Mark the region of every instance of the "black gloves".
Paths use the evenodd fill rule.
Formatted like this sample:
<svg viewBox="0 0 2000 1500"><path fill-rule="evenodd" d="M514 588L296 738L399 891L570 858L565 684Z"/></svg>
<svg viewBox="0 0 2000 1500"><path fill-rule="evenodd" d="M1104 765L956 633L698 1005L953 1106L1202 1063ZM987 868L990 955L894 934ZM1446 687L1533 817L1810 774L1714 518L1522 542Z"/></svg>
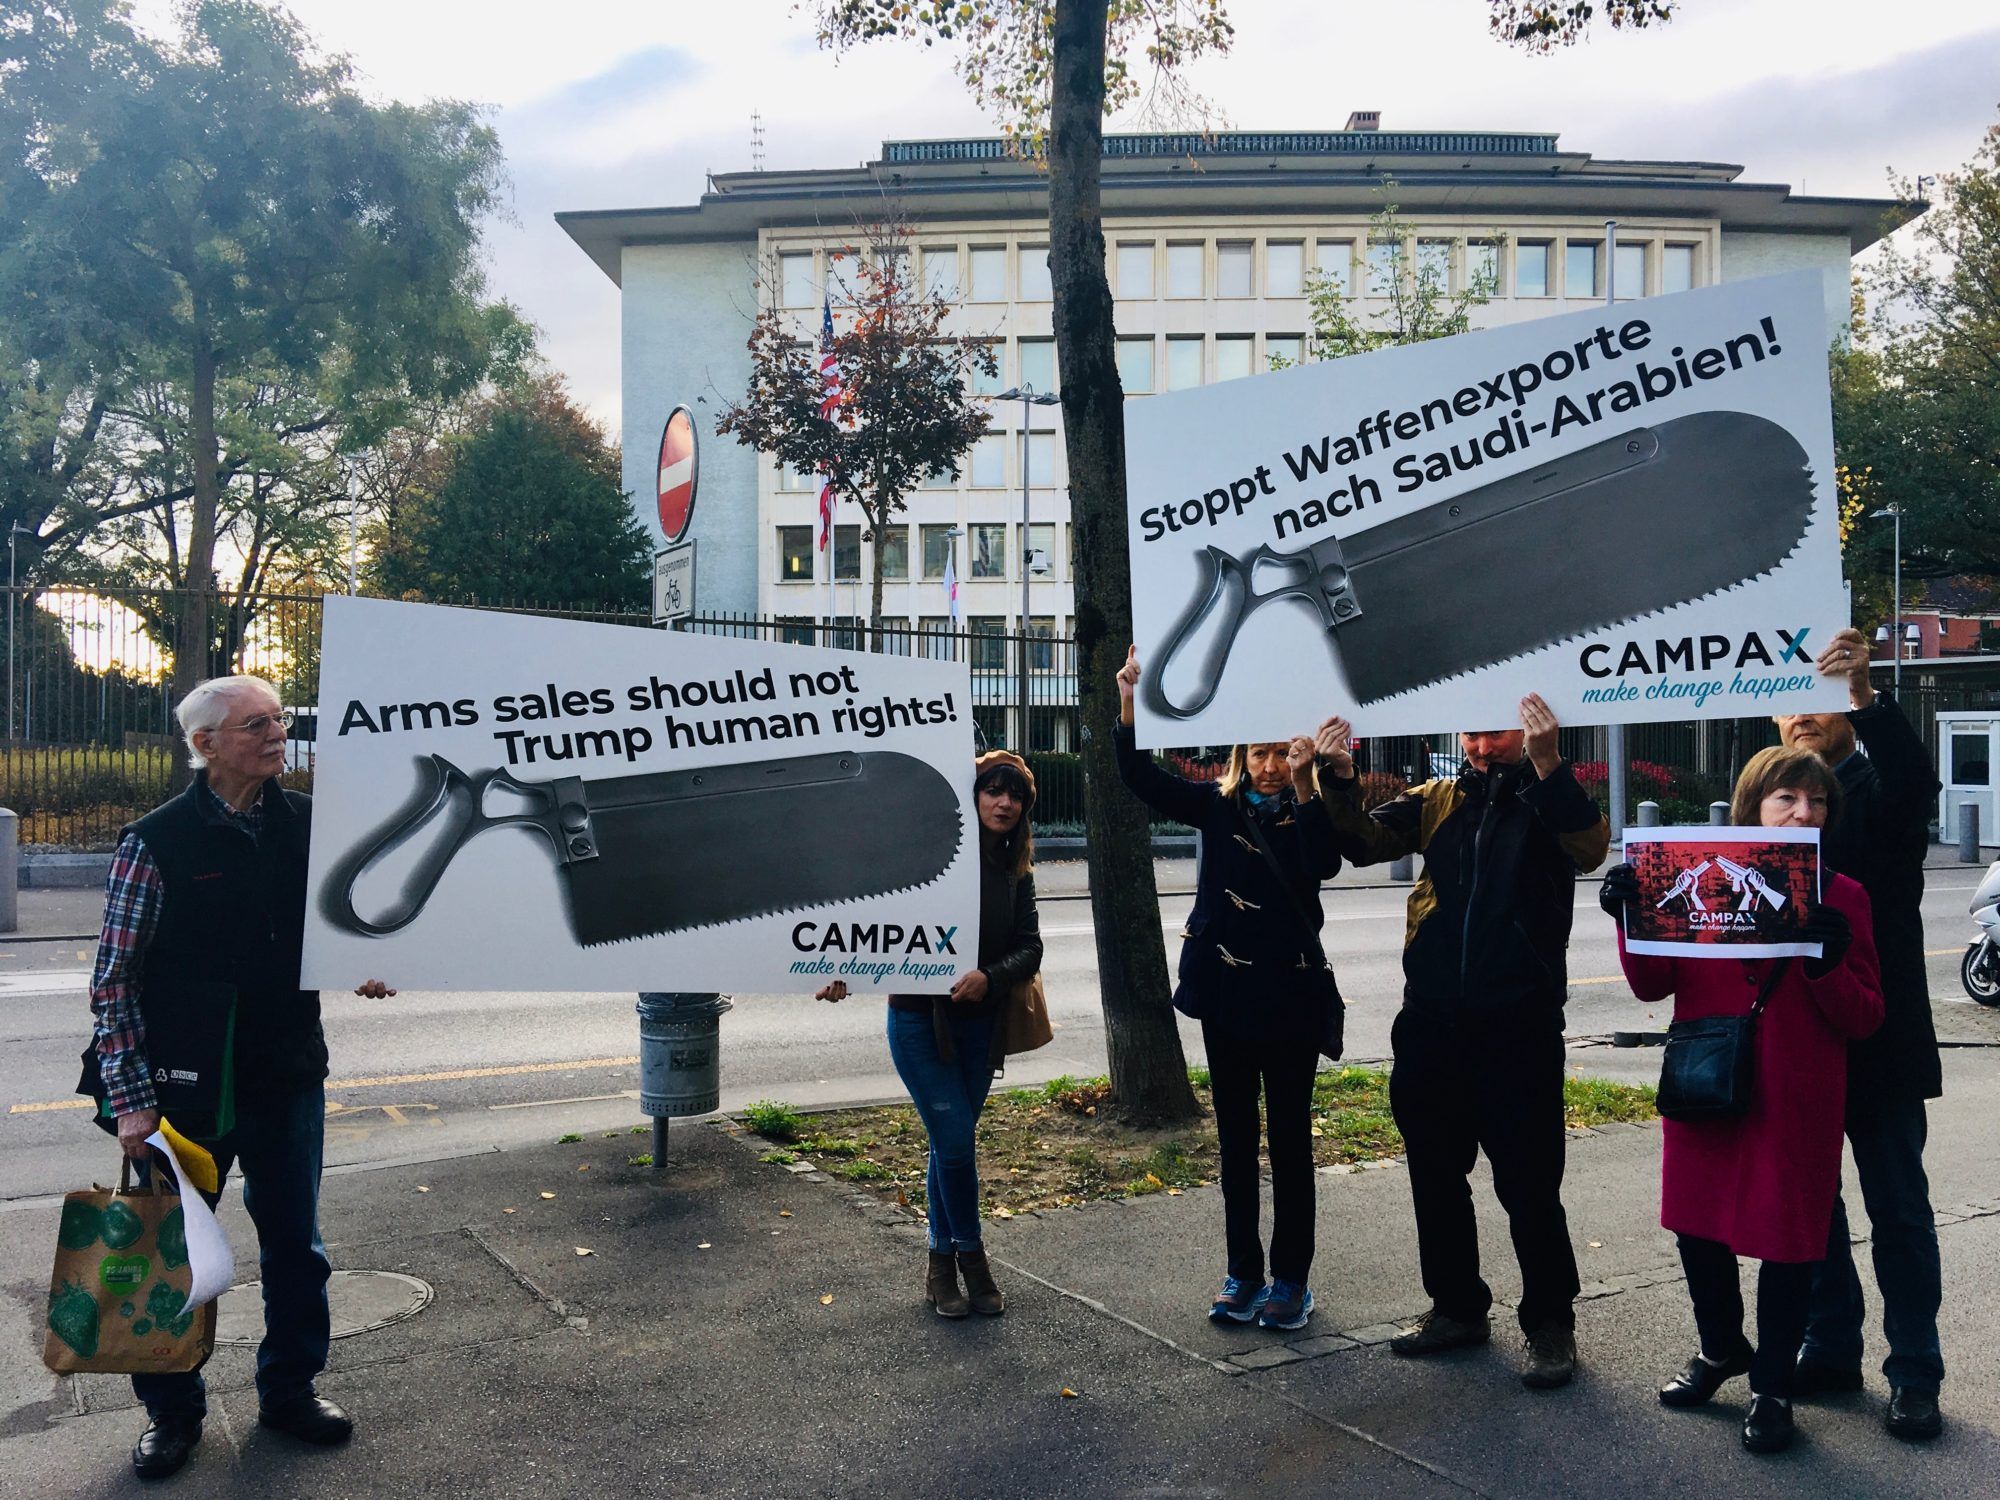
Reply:
<svg viewBox="0 0 2000 1500"><path fill-rule="evenodd" d="M1627 905L1639 897L1640 889L1635 867L1628 863L1619 863L1606 872L1599 891L1599 903L1603 910L1615 920L1622 923Z"/></svg>
<svg viewBox="0 0 2000 1500"><path fill-rule="evenodd" d="M1798 933L1801 941L1822 943L1822 957L1804 959L1805 972L1809 978L1820 979L1832 972L1842 961L1852 941L1852 929L1845 915L1832 906L1816 902L1808 907L1805 924Z"/></svg>

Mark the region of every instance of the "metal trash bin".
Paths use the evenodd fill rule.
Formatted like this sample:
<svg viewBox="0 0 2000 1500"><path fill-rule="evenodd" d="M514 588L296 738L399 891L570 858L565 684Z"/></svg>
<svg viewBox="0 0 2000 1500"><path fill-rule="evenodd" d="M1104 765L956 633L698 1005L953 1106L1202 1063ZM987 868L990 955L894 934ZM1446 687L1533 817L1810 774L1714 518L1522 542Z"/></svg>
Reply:
<svg viewBox="0 0 2000 1500"><path fill-rule="evenodd" d="M637 1009L640 1020L640 1100L643 1113L655 1119L694 1116L715 1112L719 1106L719 1017L733 1007L726 997L716 994L654 992L639 995Z"/></svg>

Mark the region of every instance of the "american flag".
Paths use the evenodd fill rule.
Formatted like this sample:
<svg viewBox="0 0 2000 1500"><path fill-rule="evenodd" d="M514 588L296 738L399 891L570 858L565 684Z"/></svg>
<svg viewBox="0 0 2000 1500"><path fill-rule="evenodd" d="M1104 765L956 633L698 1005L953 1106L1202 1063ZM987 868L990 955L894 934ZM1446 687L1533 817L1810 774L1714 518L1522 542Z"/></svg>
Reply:
<svg viewBox="0 0 2000 1500"><path fill-rule="evenodd" d="M823 295L823 312L820 351L820 374L822 389L820 415L823 420L831 420L840 407L843 395L840 372L834 348L834 331L830 308L830 295ZM837 500L831 474L823 465L820 469L818 550L824 552L828 549L833 531Z"/></svg>

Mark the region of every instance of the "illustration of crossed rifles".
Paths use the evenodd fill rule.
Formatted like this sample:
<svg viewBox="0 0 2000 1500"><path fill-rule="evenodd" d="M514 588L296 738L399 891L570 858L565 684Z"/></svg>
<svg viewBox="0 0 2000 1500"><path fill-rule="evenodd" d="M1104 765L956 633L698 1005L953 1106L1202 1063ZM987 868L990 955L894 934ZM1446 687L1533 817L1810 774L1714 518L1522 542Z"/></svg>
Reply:
<svg viewBox="0 0 2000 1500"><path fill-rule="evenodd" d="M1761 899L1775 911L1780 910L1786 905L1787 897L1771 886L1762 874L1754 868L1740 865L1724 857L1716 856L1715 864L1731 882L1732 890L1741 897L1736 908L1740 911L1751 911Z"/></svg>

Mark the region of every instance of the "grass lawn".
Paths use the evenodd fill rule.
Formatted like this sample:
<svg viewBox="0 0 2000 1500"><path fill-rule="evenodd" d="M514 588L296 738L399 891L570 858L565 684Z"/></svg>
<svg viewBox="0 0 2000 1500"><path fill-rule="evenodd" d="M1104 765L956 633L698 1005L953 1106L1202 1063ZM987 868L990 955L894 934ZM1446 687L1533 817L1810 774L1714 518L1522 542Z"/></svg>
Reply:
<svg viewBox="0 0 2000 1500"><path fill-rule="evenodd" d="M1215 1180L1218 1170L1214 1123L1209 1114L1190 1125L1158 1131L1137 1131L1098 1117L1109 1092L1107 1080L1063 1077L1036 1088L995 1089L978 1130L980 1176L987 1214L1000 1219L1024 1210L1069 1206L1095 1199L1179 1192ZM808 1115L767 1100L743 1112L744 1124L771 1145L762 1159L776 1166L807 1160L833 1177L874 1187L889 1199L922 1207L928 1138L912 1105L895 1105ZM1390 1114L1386 1069L1344 1066L1320 1071L1314 1086L1315 1162L1321 1166L1362 1162L1400 1155L1403 1143ZM1568 1075L1565 1080L1566 1121L1571 1127L1655 1118L1654 1089ZM1205 1112L1210 1102L1206 1069L1189 1072Z"/></svg>

